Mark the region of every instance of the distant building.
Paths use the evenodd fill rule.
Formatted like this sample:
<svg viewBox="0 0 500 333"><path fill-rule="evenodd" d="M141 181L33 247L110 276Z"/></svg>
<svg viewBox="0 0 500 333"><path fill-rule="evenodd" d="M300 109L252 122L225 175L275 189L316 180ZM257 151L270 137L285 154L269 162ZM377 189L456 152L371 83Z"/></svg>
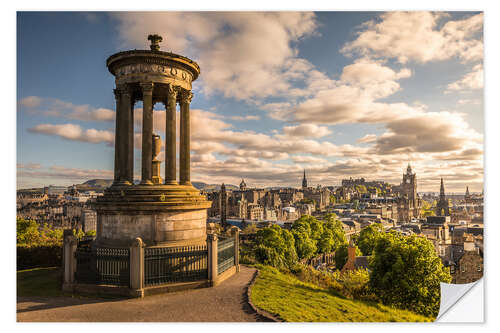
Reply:
<svg viewBox="0 0 500 333"><path fill-rule="evenodd" d="M446 200L443 178L441 178L440 193L439 199L436 206L436 215L441 216L448 216L450 215L449 206L448 200Z"/></svg>
<svg viewBox="0 0 500 333"><path fill-rule="evenodd" d="M346 264L342 267L341 272L342 273L346 273L344 272L360 269L368 269L369 263L369 259L368 261L369 256L356 256L356 248L354 245L350 244L348 248L348 256Z"/></svg>
<svg viewBox="0 0 500 333"><path fill-rule="evenodd" d="M421 200L417 192L417 180L416 173L413 173L410 164L408 164L406 174L403 174L403 178L400 187L400 189L397 212L398 210L398 221L408 223L412 221L413 218L420 218L420 211L422 204Z"/></svg>
<svg viewBox="0 0 500 333"><path fill-rule="evenodd" d="M452 283L457 284L471 283L476 281L483 276L483 258L481 254L480 250L474 243L473 237L469 236L466 240L464 244L463 252L450 266L450 273L452 276Z"/></svg>
<svg viewBox="0 0 500 333"><path fill-rule="evenodd" d="M81 223L83 232L96 231L97 227L97 214L95 210L89 209L83 209L81 215Z"/></svg>

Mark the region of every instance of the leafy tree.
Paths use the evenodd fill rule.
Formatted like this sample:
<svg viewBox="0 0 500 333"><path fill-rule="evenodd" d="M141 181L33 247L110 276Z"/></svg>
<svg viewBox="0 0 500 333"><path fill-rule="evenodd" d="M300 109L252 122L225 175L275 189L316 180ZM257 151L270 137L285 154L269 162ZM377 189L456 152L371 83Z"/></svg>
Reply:
<svg viewBox="0 0 500 333"><path fill-rule="evenodd" d="M333 195L331 195L330 198L330 203L331 205L335 205L336 203L336 197Z"/></svg>
<svg viewBox="0 0 500 333"><path fill-rule="evenodd" d="M347 261L348 257L348 250L349 244L347 243L342 243L338 248L335 253L335 260L336 268L340 270L344 266ZM358 247L356 245L356 256L361 256L362 254Z"/></svg>
<svg viewBox="0 0 500 333"><path fill-rule="evenodd" d="M440 303L440 282L450 283L451 279L449 272L445 269L435 251L433 244L427 239L415 236L404 236L395 232L386 233L377 240L370 265L370 286L378 297L386 304L407 309L428 316L437 316Z"/></svg>
<svg viewBox="0 0 500 333"><path fill-rule="evenodd" d="M376 244L377 239L383 235L383 226L377 223L374 223L365 228L362 229L360 233L356 243L360 249L363 255L367 256L371 255L374 248Z"/></svg>
<svg viewBox="0 0 500 333"><path fill-rule="evenodd" d="M310 258L314 256L317 251L317 246L314 240L310 238L310 234L308 234L300 229L292 230L292 233L295 240L295 246L297 255L301 259Z"/></svg>
<svg viewBox="0 0 500 333"><path fill-rule="evenodd" d="M331 230L327 228L324 228L324 230L320 238L317 243L318 252L321 253L327 253L331 252L335 250L336 246L334 239L333 234Z"/></svg>
<svg viewBox="0 0 500 333"><path fill-rule="evenodd" d="M257 232L258 230L257 225L254 223L250 223L252 224L248 224L242 231L243 234L253 234Z"/></svg>
<svg viewBox="0 0 500 333"><path fill-rule="evenodd" d="M80 229L77 230L73 229L73 234L77 239L81 239L84 235L85 237L85 233Z"/></svg>
<svg viewBox="0 0 500 333"><path fill-rule="evenodd" d="M94 230L90 230L86 232L85 231L85 236L96 236L96 231Z"/></svg>
<svg viewBox="0 0 500 333"><path fill-rule="evenodd" d="M272 225L272 226L261 229L257 232L255 242L256 246L254 250L256 259L261 263L277 267L283 267L288 266L288 267L297 261L297 254L295 250L294 238L288 230L283 229L277 225Z"/></svg>
<svg viewBox="0 0 500 333"><path fill-rule="evenodd" d="M367 193L367 189L365 185L356 185L355 187L358 192L359 193L364 194L362 193Z"/></svg>
<svg viewBox="0 0 500 333"><path fill-rule="evenodd" d="M359 202L359 200L354 200L353 203L353 209L357 211L360 209Z"/></svg>
<svg viewBox="0 0 500 333"><path fill-rule="evenodd" d="M432 206L432 204L426 201L423 201L422 206L420 213L422 217L433 216L435 216L435 211Z"/></svg>
<svg viewBox="0 0 500 333"><path fill-rule="evenodd" d="M323 233L323 224L322 222L317 220L317 219L313 217L308 221L311 229L311 238L316 242L320 239Z"/></svg>
<svg viewBox="0 0 500 333"><path fill-rule="evenodd" d="M16 217L16 226L17 244L30 244L34 243L38 241L40 237L39 226L34 220L26 220L22 218Z"/></svg>

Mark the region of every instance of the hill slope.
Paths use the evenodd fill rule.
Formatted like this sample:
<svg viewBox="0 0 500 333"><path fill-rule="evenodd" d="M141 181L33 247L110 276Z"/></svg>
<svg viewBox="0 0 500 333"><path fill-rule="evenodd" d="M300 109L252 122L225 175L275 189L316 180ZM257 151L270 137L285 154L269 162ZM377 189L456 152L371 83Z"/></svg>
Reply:
<svg viewBox="0 0 500 333"><path fill-rule="evenodd" d="M402 322L414 322L433 321L433 318L428 318L405 310L395 309L379 304L341 298L328 291L312 284L302 282L293 276L284 274L273 268L265 266L260 268L260 274L252 288L251 297L252 302L258 307L271 313L276 314L286 321L291 322L391 322L395 321Z"/></svg>

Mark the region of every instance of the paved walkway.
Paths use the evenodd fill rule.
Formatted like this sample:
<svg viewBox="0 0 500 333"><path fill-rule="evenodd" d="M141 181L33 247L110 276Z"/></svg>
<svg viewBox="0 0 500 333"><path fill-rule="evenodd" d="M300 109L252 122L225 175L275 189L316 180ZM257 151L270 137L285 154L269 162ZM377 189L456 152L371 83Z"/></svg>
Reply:
<svg viewBox="0 0 500 333"><path fill-rule="evenodd" d="M245 296L246 287L253 276L255 269L241 266L241 271L215 287L173 293L146 297L142 299L109 300L95 299L82 299L67 297L42 297L38 298L30 297L17 297L17 320L21 322L255 322L260 320L258 316L254 314L247 302Z"/></svg>

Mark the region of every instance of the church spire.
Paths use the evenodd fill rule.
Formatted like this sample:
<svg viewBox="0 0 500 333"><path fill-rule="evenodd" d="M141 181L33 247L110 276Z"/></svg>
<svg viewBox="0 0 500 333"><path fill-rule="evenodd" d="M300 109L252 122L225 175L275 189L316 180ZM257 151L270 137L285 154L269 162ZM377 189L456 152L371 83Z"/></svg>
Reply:
<svg viewBox="0 0 500 333"><path fill-rule="evenodd" d="M303 189L307 188L307 182L305 168L304 171L302 183L302 187Z"/></svg>
<svg viewBox="0 0 500 333"><path fill-rule="evenodd" d="M440 193L439 200L437 203L436 210L436 215L439 216L449 216L449 204L447 200L446 200L444 184L443 178L441 177Z"/></svg>

